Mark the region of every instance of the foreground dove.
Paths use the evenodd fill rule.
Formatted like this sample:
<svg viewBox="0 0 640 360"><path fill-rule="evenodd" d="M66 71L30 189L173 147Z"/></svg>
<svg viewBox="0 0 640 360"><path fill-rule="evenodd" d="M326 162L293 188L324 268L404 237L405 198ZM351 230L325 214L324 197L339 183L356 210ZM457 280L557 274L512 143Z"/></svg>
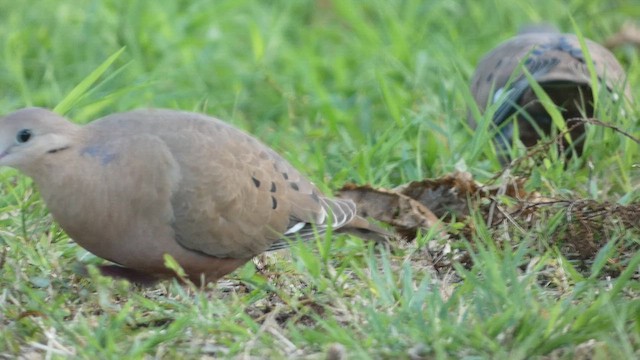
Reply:
<svg viewBox="0 0 640 360"><path fill-rule="evenodd" d="M155 109L114 114L81 126L45 109L27 108L0 119L0 165L17 168L33 179L54 218L71 238L93 254L117 264L101 267L102 273L143 283L175 275L165 265L164 255L169 254L178 262L192 281L214 281L235 269L262 252L286 247L292 239L308 240L330 227L338 232L347 232L377 241L384 241L387 234L356 215L356 205L349 200L329 199L278 154L254 138L219 120L195 113Z"/></svg>
<svg viewBox="0 0 640 360"><path fill-rule="evenodd" d="M550 134L552 123L551 118L537 98L519 64L521 63L541 86L560 110L565 120L593 116L593 99L590 74L577 36L535 27L531 31L520 34L496 47L481 60L472 78L471 91L480 111L484 112L487 106L499 102L493 117L494 125L500 126L518 111L518 125L520 140L528 147L535 145L540 138L540 134ZM594 42L585 38L586 46L593 61L600 85L605 86L616 100L624 95L631 100L630 90L626 83L626 73L609 50ZM584 125L579 125L570 132L577 153L581 154L583 146ZM513 133L513 123L506 123L501 129L498 139L503 145L510 143ZM475 122L470 114L469 119L470 125L475 126ZM567 121L568 128L575 125ZM523 114L522 109L528 114L529 119Z"/></svg>

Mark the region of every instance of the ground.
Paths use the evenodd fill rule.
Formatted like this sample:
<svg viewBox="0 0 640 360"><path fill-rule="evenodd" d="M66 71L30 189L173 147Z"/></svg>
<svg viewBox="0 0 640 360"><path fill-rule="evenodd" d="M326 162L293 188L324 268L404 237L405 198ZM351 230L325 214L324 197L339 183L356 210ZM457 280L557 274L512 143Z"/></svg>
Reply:
<svg viewBox="0 0 640 360"><path fill-rule="evenodd" d="M350 236L332 236L259 257L217 283L201 288L169 280L147 288L99 276L92 266L85 277L77 270L80 264L102 262L75 245L53 221L31 180L9 168L0 171L0 358L331 358L511 358L640 358L640 240L636 211L640 197L640 149L632 137L640 136L637 99L616 116L598 118L616 129L590 123L584 157L563 161L549 145L528 156L520 147L515 155L522 160L505 172L487 131L473 131L466 123L471 73L482 55L529 23L547 22L603 43L640 14L640 4L633 1L453 1L445 0L301 1L189 1L44 0L0 3L0 114L27 106L53 107L80 124L113 112L143 107L165 107L209 113L253 134L282 154L327 193L337 193L346 183L390 190L413 181L463 175L481 189L463 199L465 213L447 217L441 225L414 230L385 249ZM633 94L640 90L640 51L631 44L616 43L613 50L627 72Z"/></svg>

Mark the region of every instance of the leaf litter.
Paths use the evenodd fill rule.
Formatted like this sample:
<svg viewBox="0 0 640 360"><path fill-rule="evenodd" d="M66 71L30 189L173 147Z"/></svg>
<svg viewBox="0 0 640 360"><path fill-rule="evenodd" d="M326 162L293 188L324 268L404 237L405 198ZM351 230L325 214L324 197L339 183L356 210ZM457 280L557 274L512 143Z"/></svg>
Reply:
<svg viewBox="0 0 640 360"><path fill-rule="evenodd" d="M422 234L431 232L425 256L436 270L451 273L455 261L469 268L473 265L468 249L459 245L459 240L467 240L473 245L478 238L478 225L486 227L498 246L517 246L511 239L530 240L542 251L549 249L557 249L560 255L572 262L577 270L587 275L601 250L612 241L617 249L606 261L607 265L601 276L615 277L625 270L628 263L640 249L640 200L624 205L613 202L579 198L553 198L544 196L539 192L524 189L531 172L530 164L539 163L554 145L562 153L568 153L561 147L563 137L570 128L529 149L525 155L513 160L485 184L477 182L469 172L454 172L438 178L410 182L391 189L377 188L366 185L346 184L337 192L337 196L351 199L357 204L360 215L391 225L398 235L407 242L411 242ZM640 139L614 126L591 118L569 120L608 128L640 145ZM633 279L640 279L640 269L635 269ZM511 175L517 171L523 175L517 176Z"/></svg>

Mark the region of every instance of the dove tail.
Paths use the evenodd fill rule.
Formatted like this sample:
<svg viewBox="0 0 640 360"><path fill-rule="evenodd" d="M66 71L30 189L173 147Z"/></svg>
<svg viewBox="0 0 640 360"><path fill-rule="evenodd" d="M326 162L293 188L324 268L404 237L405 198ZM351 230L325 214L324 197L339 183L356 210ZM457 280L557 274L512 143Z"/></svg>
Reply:
<svg viewBox="0 0 640 360"><path fill-rule="evenodd" d="M359 216L355 216L348 224L336 230L336 232L351 234L366 240L374 241L381 244L387 244L393 236L393 234Z"/></svg>

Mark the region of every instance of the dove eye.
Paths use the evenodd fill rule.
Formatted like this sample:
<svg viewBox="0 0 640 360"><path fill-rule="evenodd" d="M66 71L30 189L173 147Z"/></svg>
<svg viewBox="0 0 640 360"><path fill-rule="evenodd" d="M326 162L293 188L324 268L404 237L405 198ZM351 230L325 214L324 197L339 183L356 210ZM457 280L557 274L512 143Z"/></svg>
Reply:
<svg viewBox="0 0 640 360"><path fill-rule="evenodd" d="M16 142L20 144L21 143L25 143L30 140L30 139L32 136L33 135L31 130L27 129L23 129L19 131L16 136Z"/></svg>

